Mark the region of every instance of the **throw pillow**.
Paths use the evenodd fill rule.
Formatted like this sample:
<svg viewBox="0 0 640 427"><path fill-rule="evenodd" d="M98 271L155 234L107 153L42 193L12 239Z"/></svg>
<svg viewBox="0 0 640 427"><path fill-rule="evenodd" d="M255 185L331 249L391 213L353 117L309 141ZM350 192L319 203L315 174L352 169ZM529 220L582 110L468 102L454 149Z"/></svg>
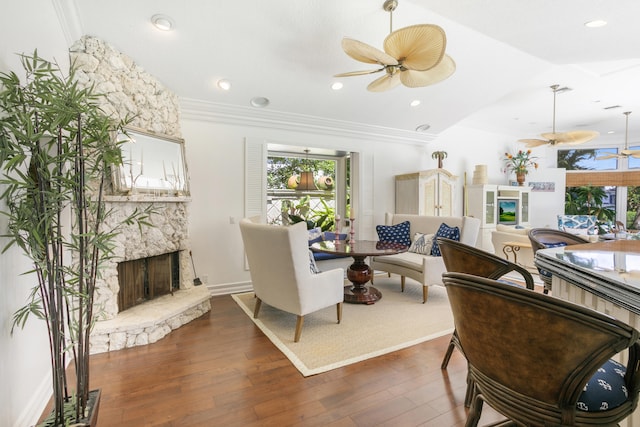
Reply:
<svg viewBox="0 0 640 427"><path fill-rule="evenodd" d="M442 223L439 228L434 238L432 246L431 255L434 256L441 256L441 252L438 244L436 238L439 237L447 238L448 239L458 241L460 240L460 231L459 227L451 227L444 223Z"/></svg>
<svg viewBox="0 0 640 427"><path fill-rule="evenodd" d="M308 244L309 246L313 244L314 243L319 242L323 240L323 233L321 227L317 227L312 229L308 230L308 240L309 238Z"/></svg>
<svg viewBox="0 0 640 427"><path fill-rule="evenodd" d="M318 268L314 258L314 254L309 248L308 253L309 251L309 257L310 271L312 274L316 274L320 273L320 270Z"/></svg>
<svg viewBox="0 0 640 427"><path fill-rule="evenodd" d="M331 241L336 240L336 236L339 240L346 240L347 238L347 234L345 233L325 232L323 234L323 240L326 241Z"/></svg>
<svg viewBox="0 0 640 427"><path fill-rule="evenodd" d="M406 221L392 226L379 225L375 227L378 235L379 241L384 242L398 243L406 245L407 247L411 245L410 232L410 221Z"/></svg>
<svg viewBox="0 0 640 427"><path fill-rule="evenodd" d="M434 236L434 234L425 234L416 232L412 243L408 250L410 252L426 255L430 255Z"/></svg>

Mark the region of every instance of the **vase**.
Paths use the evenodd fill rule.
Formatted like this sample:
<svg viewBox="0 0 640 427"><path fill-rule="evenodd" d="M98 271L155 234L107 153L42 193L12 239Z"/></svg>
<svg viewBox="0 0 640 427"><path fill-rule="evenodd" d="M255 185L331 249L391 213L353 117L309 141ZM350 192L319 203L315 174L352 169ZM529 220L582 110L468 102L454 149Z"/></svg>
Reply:
<svg viewBox="0 0 640 427"><path fill-rule="evenodd" d="M321 176L320 178L319 176L317 183L317 187L322 190L330 190L334 187L334 183L333 179L329 176Z"/></svg>
<svg viewBox="0 0 640 427"><path fill-rule="evenodd" d="M517 172L516 175L518 186L524 186L525 180L526 175L525 172Z"/></svg>

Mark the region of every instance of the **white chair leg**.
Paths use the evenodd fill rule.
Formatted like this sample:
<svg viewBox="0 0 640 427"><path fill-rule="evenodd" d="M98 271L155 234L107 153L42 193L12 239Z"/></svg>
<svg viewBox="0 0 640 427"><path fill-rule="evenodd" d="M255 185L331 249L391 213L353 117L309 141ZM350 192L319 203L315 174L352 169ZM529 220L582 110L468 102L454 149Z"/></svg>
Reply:
<svg viewBox="0 0 640 427"><path fill-rule="evenodd" d="M298 342L300 338L303 324L304 322L304 317L299 315L297 317L296 327L295 331L294 342Z"/></svg>

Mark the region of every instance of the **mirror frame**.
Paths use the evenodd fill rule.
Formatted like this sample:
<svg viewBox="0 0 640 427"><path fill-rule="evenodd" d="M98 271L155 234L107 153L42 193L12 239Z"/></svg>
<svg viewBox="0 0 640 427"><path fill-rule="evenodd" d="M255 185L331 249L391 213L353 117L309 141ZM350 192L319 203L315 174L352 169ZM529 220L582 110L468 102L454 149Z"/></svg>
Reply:
<svg viewBox="0 0 640 427"><path fill-rule="evenodd" d="M137 193L170 196L189 196L189 183L183 139L146 131L142 129L133 127L126 127L123 132L119 132L115 138L120 144L123 163L119 166L113 168L113 186L115 194L133 194Z"/></svg>

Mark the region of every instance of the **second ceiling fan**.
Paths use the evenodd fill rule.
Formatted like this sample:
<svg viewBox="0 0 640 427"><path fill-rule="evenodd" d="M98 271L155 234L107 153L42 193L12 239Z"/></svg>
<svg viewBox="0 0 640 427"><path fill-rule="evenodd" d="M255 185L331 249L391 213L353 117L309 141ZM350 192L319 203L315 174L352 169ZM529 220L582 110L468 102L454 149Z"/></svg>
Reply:
<svg viewBox="0 0 640 427"><path fill-rule="evenodd" d="M595 158L598 160L602 160L616 158L627 158L629 157L640 158L640 150L630 150L628 144L628 126L629 116L632 112L626 112L622 113L626 116L625 141L624 149L623 149L618 153L614 153Z"/></svg>
<svg viewBox="0 0 640 427"><path fill-rule="evenodd" d="M342 41L342 48L350 57L358 61L370 64L379 64L379 68L373 70L357 71L336 74L335 77L345 77L371 74L385 71L384 75L370 83L366 89L373 92L382 92L393 88L401 84L410 88L427 86L441 81L452 75L455 70L455 63L452 58L445 54L446 42L446 36L444 31L440 26L429 24L415 25L392 31L392 13L397 7L397 0L386 0L383 5L383 9L390 13L390 33L385 39L383 44L384 52L365 43L345 37Z"/></svg>
<svg viewBox="0 0 640 427"><path fill-rule="evenodd" d="M562 144L567 145L576 145L585 143L599 136L599 132L595 131L578 131L556 132L555 122L556 118L556 96L560 86L556 84L549 87L553 90L553 112L552 133L542 133L541 135L543 139L520 139L519 142L525 143L527 147L536 147L544 145L558 145Z"/></svg>

